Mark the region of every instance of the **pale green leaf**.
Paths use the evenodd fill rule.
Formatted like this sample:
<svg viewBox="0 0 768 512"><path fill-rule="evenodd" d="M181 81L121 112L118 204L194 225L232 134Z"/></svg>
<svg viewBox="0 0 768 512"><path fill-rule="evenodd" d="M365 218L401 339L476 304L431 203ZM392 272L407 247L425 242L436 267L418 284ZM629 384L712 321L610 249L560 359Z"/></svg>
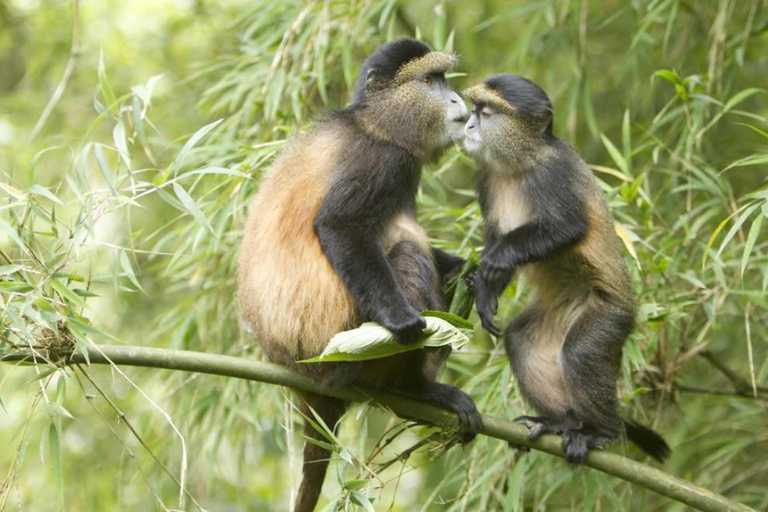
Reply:
<svg viewBox="0 0 768 512"><path fill-rule="evenodd" d="M745 246L741 262L740 275L743 281L744 274L748 261L762 227L764 216L758 215L753 222L750 229Z"/></svg>
<svg viewBox="0 0 768 512"><path fill-rule="evenodd" d="M48 437L50 458L55 479L61 510L65 510L64 503L63 477L62 462L59 434L55 424L51 422L49 429L49 433Z"/></svg>
<svg viewBox="0 0 768 512"><path fill-rule="evenodd" d="M175 193L187 212L191 214L196 221L202 225L213 234L213 231L206 217L192 197L188 194L184 188L174 181L173 188Z"/></svg>
<svg viewBox="0 0 768 512"><path fill-rule="evenodd" d="M603 134L601 134L601 139L603 143L610 155L613 160L622 172L627 175L631 176L627 162L620 152L610 140Z"/></svg>
<svg viewBox="0 0 768 512"><path fill-rule="evenodd" d="M131 169L131 157L128 149L125 128L123 121L119 120L116 124L113 130L113 140L120 156L128 169Z"/></svg>
<svg viewBox="0 0 768 512"><path fill-rule="evenodd" d="M376 512L372 505L368 497L363 494L359 491L352 491L350 494L350 498L352 502L353 502L359 506L363 507L366 511L371 512Z"/></svg>
<svg viewBox="0 0 768 512"><path fill-rule="evenodd" d="M425 316L426 326L421 337L413 344L403 344L398 342L393 333L375 322L366 322L358 328L336 334L330 341L320 356L299 362L307 363L337 361L355 361L382 358L405 352L429 347L433 348L451 345L458 347L463 345L469 341L468 336L448 321L434 316Z"/></svg>
<svg viewBox="0 0 768 512"><path fill-rule="evenodd" d="M64 204L51 192L47 189L39 185L33 185L25 190L26 193L41 196L46 198L60 205Z"/></svg>
<svg viewBox="0 0 768 512"><path fill-rule="evenodd" d="M189 153L192 149L199 141L219 124L224 120L220 119L201 128L191 136L189 140L185 143L174 162L174 174L178 172Z"/></svg>
<svg viewBox="0 0 768 512"><path fill-rule="evenodd" d="M117 191L111 169L107 161L101 145L96 143L94 146L94 154L95 154L98 166L109 188L114 196L118 198L118 191Z"/></svg>

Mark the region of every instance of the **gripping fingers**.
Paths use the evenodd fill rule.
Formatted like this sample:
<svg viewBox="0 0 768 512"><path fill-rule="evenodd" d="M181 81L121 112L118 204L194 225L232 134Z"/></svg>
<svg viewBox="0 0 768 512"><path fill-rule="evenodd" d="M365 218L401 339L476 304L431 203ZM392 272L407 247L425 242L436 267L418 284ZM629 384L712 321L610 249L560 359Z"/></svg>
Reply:
<svg viewBox="0 0 768 512"><path fill-rule="evenodd" d="M485 285L485 281L479 275L474 279L474 289L476 300L476 308L481 319L482 324L485 329L492 334L497 337L501 336L501 332L499 328L495 323L493 317L497 310L498 306L498 297Z"/></svg>
<svg viewBox="0 0 768 512"><path fill-rule="evenodd" d="M502 266L494 263L486 259L482 259L480 267L480 272L483 279L488 283L494 285L503 280L508 271Z"/></svg>
<svg viewBox="0 0 768 512"><path fill-rule="evenodd" d="M457 415L461 425L468 429L463 438L463 442L468 442L474 439L476 432L480 430L483 426L482 418L473 401L469 395L460 390L456 389L455 402L452 408Z"/></svg>

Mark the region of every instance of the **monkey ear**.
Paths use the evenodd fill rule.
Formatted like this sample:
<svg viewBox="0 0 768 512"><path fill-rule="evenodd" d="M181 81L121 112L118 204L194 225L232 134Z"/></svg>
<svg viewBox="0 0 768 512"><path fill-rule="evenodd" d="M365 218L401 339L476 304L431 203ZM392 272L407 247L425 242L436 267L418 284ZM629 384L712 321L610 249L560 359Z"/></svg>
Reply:
<svg viewBox="0 0 768 512"><path fill-rule="evenodd" d="M376 68L372 68L367 71L366 75L366 79L365 86L366 92L374 92L385 88L386 84L378 74Z"/></svg>
<svg viewBox="0 0 768 512"><path fill-rule="evenodd" d="M552 108L548 108L543 111L540 117L540 125L542 133L551 132L553 125L553 112Z"/></svg>

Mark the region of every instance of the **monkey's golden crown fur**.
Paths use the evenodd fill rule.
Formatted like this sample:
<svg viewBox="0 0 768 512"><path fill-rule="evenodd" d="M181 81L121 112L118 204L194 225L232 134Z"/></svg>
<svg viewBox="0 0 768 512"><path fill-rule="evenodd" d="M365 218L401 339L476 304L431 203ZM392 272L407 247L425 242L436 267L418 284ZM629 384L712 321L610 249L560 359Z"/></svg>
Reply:
<svg viewBox="0 0 768 512"><path fill-rule="evenodd" d="M452 69L458 63L458 56L442 52L433 51L423 56L415 59L408 62L400 68L395 77L395 81L396 85L401 85L415 79L419 74L438 73L444 73Z"/></svg>
<svg viewBox="0 0 768 512"><path fill-rule="evenodd" d="M481 83L465 89L462 93L463 95L475 103L480 103L489 105L503 112L514 114L515 110L499 93L485 84Z"/></svg>

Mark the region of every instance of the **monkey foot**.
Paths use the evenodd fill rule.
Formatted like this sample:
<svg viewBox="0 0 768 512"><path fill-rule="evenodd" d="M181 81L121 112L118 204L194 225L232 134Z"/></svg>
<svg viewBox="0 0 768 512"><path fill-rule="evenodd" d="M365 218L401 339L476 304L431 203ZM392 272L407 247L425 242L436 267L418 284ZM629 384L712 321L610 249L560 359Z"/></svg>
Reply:
<svg viewBox="0 0 768 512"><path fill-rule="evenodd" d="M525 416L518 416L514 421L525 425L529 430L528 439L532 441L537 439L545 434L552 434L557 435L562 434L565 429L565 427L560 423L545 417Z"/></svg>
<svg viewBox="0 0 768 512"><path fill-rule="evenodd" d="M571 464L582 464L591 449L600 449L614 438L581 429L570 429L563 432L563 439L562 446L566 456L566 460Z"/></svg>

